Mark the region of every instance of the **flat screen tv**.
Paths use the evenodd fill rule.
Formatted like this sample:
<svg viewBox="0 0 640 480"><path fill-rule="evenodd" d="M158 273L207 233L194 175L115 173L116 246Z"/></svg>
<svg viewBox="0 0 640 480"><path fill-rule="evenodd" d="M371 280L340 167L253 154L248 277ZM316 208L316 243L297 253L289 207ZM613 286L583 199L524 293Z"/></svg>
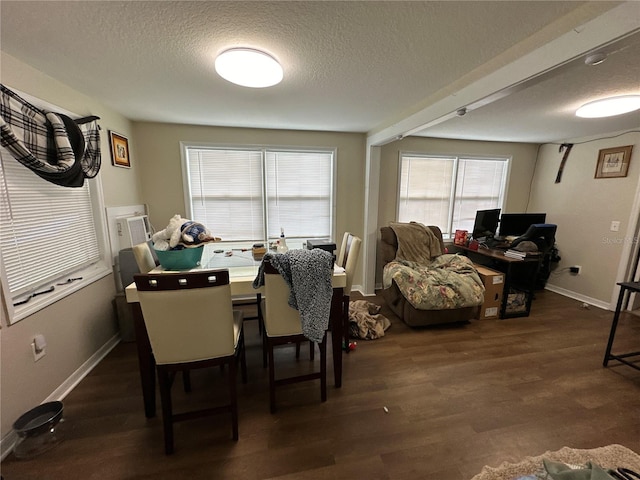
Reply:
<svg viewBox="0 0 640 480"><path fill-rule="evenodd" d="M499 235L502 237L513 236L521 236L526 232L530 225L544 223L546 222L546 213L503 213L500 219Z"/></svg>
<svg viewBox="0 0 640 480"><path fill-rule="evenodd" d="M496 235L497 228L500 216L501 209L477 210L472 235L473 239L484 238L491 238Z"/></svg>

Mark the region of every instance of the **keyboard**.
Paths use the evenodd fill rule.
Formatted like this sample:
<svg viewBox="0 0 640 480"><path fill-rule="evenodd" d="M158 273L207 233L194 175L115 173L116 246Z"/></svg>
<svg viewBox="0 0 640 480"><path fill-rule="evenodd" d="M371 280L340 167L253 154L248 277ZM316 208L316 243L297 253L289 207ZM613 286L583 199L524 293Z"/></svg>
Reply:
<svg viewBox="0 0 640 480"><path fill-rule="evenodd" d="M503 238L497 237L495 237L491 239L487 239L486 243L489 248L500 249L506 249L510 248L511 242L510 242Z"/></svg>

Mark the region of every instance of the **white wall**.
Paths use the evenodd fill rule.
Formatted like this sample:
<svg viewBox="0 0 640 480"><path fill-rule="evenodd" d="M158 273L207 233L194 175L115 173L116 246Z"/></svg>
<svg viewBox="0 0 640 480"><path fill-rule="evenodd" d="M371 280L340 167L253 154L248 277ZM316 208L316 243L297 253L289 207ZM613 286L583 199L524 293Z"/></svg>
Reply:
<svg viewBox="0 0 640 480"><path fill-rule="evenodd" d="M0 340L0 365L0 433L4 442L11 432L13 422L23 413L46 400L52 395L59 395L61 386L85 370L97 353L113 340L118 330L111 303L116 291L113 276L109 275L11 326L7 326L6 307L2 305ZM131 132L130 121L88 97L58 82L5 53L0 52L0 81L6 85L80 115L95 115L100 116L102 161L101 175L106 207L141 203L137 167L135 163L135 143L130 137L130 144L133 166L130 170L111 166L107 131L112 129L128 136ZM35 334L44 334L47 341L47 353L40 361L34 362L30 344Z"/></svg>
<svg viewBox="0 0 640 480"><path fill-rule="evenodd" d="M566 163L560 184L554 183L563 153L558 152L558 145L548 144L541 147L532 185L530 210L547 212L547 222L558 224L557 245L562 259L548 281L548 287L582 300L602 306L609 305L614 290L619 264L628 260L621 255L630 242L635 242L634 233L636 218L630 218L637 191L640 174L640 133L628 133L611 139L596 140L574 146ZM623 178L594 178L599 150L626 145L634 145L628 175ZM582 273L577 276L570 275L566 268L572 265L582 265ZM609 231L612 220L621 221L619 232Z"/></svg>

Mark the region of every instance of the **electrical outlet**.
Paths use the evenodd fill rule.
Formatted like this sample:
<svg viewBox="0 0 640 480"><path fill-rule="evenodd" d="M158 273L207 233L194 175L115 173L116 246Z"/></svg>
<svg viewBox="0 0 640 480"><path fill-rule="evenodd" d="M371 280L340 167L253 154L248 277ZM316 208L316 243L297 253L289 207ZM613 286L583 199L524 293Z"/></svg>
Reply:
<svg viewBox="0 0 640 480"><path fill-rule="evenodd" d="M31 345L35 363L36 362L46 355L46 351L43 347L39 352L36 347L35 341L31 343Z"/></svg>
<svg viewBox="0 0 640 480"><path fill-rule="evenodd" d="M610 227L610 231L616 232L619 231L620 225L620 221L612 221Z"/></svg>
<svg viewBox="0 0 640 480"><path fill-rule="evenodd" d="M575 265L577 266L573 266L569 267L569 271L571 274L578 275L581 273L581 266Z"/></svg>

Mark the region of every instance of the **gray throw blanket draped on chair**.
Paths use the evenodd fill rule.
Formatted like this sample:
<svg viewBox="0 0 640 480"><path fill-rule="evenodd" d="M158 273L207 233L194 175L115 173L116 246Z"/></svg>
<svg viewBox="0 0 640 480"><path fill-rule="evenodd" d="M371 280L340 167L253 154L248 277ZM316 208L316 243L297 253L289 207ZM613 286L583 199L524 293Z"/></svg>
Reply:
<svg viewBox="0 0 640 480"><path fill-rule="evenodd" d="M333 291L332 285L333 263L333 254L320 249L305 250L301 249L296 249L280 254L268 253L264 256L257 275L253 283L254 289L264 285L264 264L267 260L282 276L289 287L290 293L288 305L299 311L301 320L302 332L310 340L320 344L328 327Z"/></svg>

